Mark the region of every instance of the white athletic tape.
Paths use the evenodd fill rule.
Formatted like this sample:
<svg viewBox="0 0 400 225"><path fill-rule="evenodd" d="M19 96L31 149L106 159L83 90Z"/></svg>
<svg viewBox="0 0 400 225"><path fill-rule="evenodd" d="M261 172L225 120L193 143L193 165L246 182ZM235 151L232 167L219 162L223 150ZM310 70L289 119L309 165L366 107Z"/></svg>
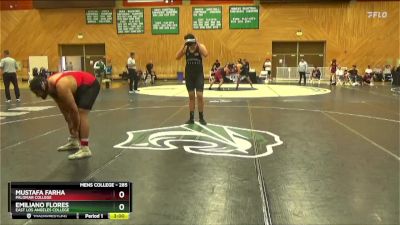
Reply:
<svg viewBox="0 0 400 225"><path fill-rule="evenodd" d="M185 43L196 43L196 39L187 39L186 38Z"/></svg>

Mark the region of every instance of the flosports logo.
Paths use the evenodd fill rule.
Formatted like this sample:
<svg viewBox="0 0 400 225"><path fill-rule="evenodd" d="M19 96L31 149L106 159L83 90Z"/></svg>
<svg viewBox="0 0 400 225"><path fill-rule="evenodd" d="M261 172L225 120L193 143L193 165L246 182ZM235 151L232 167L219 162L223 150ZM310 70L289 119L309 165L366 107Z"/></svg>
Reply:
<svg viewBox="0 0 400 225"><path fill-rule="evenodd" d="M204 126L198 123L191 125L184 125L144 130L132 131L127 132L129 138L121 143L114 146L114 148L140 150L157 150L161 151L183 149L188 153L215 156L221 156L245 158L256 158L268 156L273 153L273 147L283 144L279 136L270 132L211 124Z"/></svg>

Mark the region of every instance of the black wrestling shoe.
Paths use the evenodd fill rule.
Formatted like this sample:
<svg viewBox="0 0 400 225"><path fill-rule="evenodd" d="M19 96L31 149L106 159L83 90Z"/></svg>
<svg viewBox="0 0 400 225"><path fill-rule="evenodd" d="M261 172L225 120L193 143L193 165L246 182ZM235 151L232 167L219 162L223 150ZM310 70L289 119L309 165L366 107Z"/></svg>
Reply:
<svg viewBox="0 0 400 225"><path fill-rule="evenodd" d="M189 119L186 123L185 121L185 124L194 124L194 120L193 119Z"/></svg>
<svg viewBox="0 0 400 225"><path fill-rule="evenodd" d="M205 125L207 125L207 122L203 119L199 119L200 124Z"/></svg>

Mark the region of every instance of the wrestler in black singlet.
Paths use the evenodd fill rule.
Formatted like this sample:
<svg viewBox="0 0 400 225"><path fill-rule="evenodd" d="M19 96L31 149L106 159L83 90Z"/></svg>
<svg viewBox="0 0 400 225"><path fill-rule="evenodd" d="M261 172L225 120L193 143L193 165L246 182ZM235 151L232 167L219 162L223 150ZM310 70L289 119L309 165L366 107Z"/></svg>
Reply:
<svg viewBox="0 0 400 225"><path fill-rule="evenodd" d="M195 52L191 53L188 46L185 53L186 57L185 78L186 86L188 91L194 91L194 89L199 92L203 92L204 86L204 76L202 60L201 54L198 46L196 46Z"/></svg>

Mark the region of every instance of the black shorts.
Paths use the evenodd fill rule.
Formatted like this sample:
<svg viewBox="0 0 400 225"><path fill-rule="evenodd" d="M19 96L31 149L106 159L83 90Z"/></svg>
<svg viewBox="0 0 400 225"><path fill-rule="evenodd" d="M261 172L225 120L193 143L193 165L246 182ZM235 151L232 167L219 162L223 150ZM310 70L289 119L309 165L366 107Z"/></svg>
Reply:
<svg viewBox="0 0 400 225"><path fill-rule="evenodd" d="M137 72L136 69L128 69L128 77L129 79L133 79L137 76Z"/></svg>
<svg viewBox="0 0 400 225"><path fill-rule="evenodd" d="M78 88L76 92L75 101L78 107L79 108L87 110L91 110L97 97L100 90L100 86L98 81L96 79L92 85L82 85Z"/></svg>
<svg viewBox="0 0 400 225"><path fill-rule="evenodd" d="M186 87L189 92L192 91L194 91L196 89L197 92L203 92L204 88L204 74L203 72L199 72L195 73L185 72L185 81Z"/></svg>

